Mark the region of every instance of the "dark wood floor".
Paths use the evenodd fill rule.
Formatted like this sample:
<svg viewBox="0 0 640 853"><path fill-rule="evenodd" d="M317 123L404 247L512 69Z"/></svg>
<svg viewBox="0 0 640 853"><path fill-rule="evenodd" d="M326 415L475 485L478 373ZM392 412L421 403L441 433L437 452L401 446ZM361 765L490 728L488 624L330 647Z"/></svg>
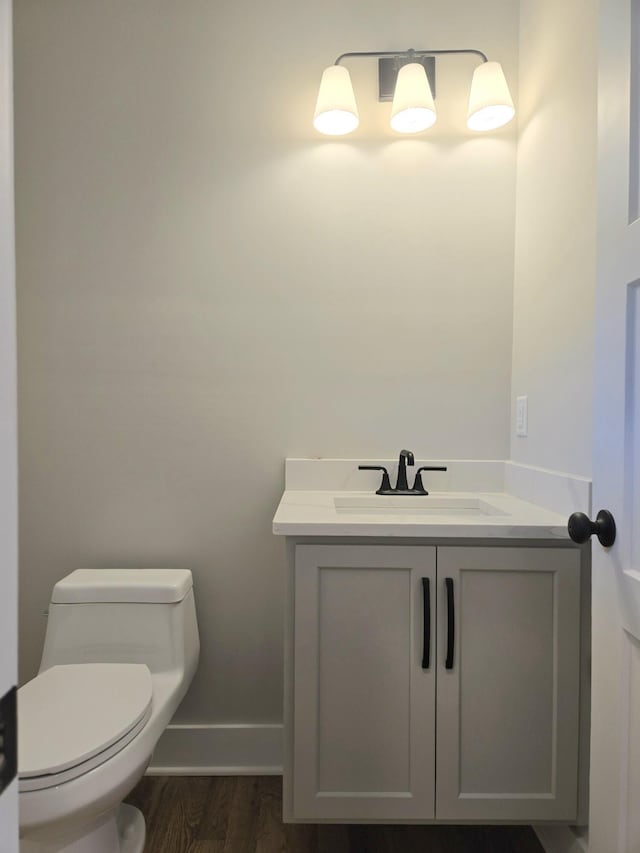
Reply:
<svg viewBox="0 0 640 853"><path fill-rule="evenodd" d="M145 853L544 853L530 827L459 827L356 825L283 825L281 817L282 780L278 777L242 777L145 777L127 799L144 813L147 823L147 839Z"/></svg>

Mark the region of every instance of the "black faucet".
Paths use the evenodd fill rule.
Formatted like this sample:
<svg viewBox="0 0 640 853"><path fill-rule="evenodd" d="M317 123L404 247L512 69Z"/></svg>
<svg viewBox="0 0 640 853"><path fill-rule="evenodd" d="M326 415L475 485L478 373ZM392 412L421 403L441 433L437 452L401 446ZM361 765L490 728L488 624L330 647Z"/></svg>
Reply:
<svg viewBox="0 0 640 853"><path fill-rule="evenodd" d="M414 456L413 452L404 449L400 451L399 458L397 480L395 490L396 493L405 493L409 491L408 486L406 470L406 465L413 466L414 464Z"/></svg>
<svg viewBox="0 0 640 853"><path fill-rule="evenodd" d="M447 471L447 466L421 466L417 471L415 477L413 488L408 494L421 495L428 495L429 493L424 487L421 474L422 471Z"/></svg>
<svg viewBox="0 0 640 853"><path fill-rule="evenodd" d="M388 496L393 495L429 495L422 482L421 472L426 470L433 471L447 471L446 466L421 466L416 473L413 487L408 489L406 465L414 466L414 453L407 450L402 450L399 455L398 472L396 487L392 489L388 472L384 466L359 465L359 470L379 470L383 472L381 484L375 494Z"/></svg>

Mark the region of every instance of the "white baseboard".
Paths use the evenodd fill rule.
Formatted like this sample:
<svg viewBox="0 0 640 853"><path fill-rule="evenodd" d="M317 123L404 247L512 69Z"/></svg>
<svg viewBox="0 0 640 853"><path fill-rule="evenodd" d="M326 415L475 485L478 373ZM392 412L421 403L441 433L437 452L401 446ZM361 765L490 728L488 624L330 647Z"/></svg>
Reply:
<svg viewBox="0 0 640 853"><path fill-rule="evenodd" d="M538 825L533 827L538 838L546 853L587 853L588 849L587 843L585 839L576 835L574 831L568 826L548 825Z"/></svg>
<svg viewBox="0 0 640 853"><path fill-rule="evenodd" d="M168 727L160 739L147 772L151 775L282 775L283 751L283 724L175 724Z"/></svg>

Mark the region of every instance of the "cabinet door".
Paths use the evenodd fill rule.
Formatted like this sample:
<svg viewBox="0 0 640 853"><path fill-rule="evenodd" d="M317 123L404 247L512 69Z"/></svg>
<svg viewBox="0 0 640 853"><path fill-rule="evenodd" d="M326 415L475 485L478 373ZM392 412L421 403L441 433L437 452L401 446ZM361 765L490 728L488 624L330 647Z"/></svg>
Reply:
<svg viewBox="0 0 640 853"><path fill-rule="evenodd" d="M445 547L438 549L438 599L437 788L436 815L438 819L525 820L575 820L577 810L579 683L580 554L574 549ZM446 667L448 615L447 577L452 583L455 628L452 667Z"/></svg>
<svg viewBox="0 0 640 853"><path fill-rule="evenodd" d="M434 814L435 753L435 548L406 546L299 545L295 552L293 812L296 819L381 820L432 818ZM425 616L423 579L428 582L431 598L430 662L427 669L423 656Z"/></svg>

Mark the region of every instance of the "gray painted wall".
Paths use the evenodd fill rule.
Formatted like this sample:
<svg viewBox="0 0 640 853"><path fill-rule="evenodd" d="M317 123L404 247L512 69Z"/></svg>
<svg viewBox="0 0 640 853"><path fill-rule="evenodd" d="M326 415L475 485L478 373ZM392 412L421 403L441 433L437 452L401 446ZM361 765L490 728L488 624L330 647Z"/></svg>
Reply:
<svg viewBox="0 0 640 853"><path fill-rule="evenodd" d="M514 90L517 82L518 4L505 0L450 4L409 0L394 5L368 0L228 2L137 0L18 0L15 12L21 547L21 678L34 675L40 655L49 592L55 580L77 566L188 566L194 570L202 641L201 669L179 716L183 722L280 721L282 710L283 545L270 534L271 518L282 490L284 456L385 456L407 445L424 457L504 458L508 455L515 188L515 127L479 138L465 128L466 99L474 61L443 59L438 72L439 123L418 139L397 138L387 127L389 105L376 103L374 64L351 65L363 123L355 136L332 142L314 135L311 120L321 70L345 50L474 45L501 60Z"/></svg>
<svg viewBox="0 0 640 853"><path fill-rule="evenodd" d="M590 477L591 471L596 209L597 1L521 0L518 164L514 303L513 404L512 421L515 425L515 397L528 395L529 433L527 438L511 436L511 458L516 461Z"/></svg>

